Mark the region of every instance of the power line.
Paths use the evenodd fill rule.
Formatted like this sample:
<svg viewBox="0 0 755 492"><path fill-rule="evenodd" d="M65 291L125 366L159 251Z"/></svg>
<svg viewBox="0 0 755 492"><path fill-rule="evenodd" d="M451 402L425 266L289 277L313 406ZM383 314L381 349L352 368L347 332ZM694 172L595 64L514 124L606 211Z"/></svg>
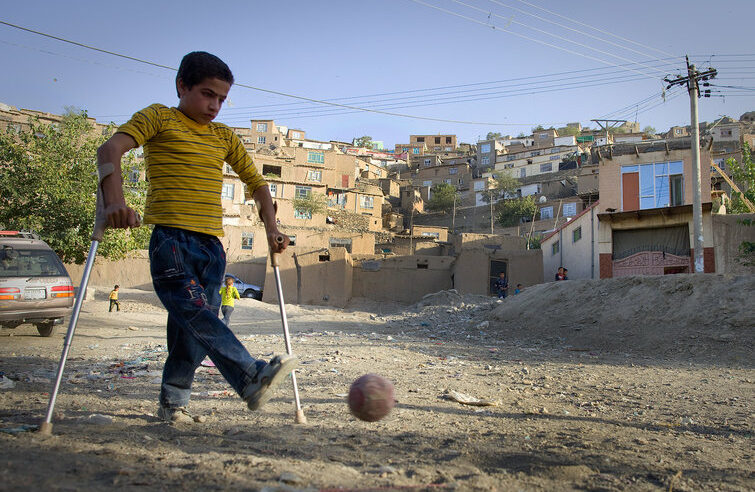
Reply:
<svg viewBox="0 0 755 492"><path fill-rule="evenodd" d="M625 61L632 62L645 67L646 68L651 68L625 57L617 55L611 53L570 39L520 22L516 21L512 18L507 22L513 23L555 38L564 41L574 44L578 46L604 54ZM460 0L450 0L453 2L467 7L474 10L485 13L489 11L466 3ZM504 16L490 12L493 16L506 19Z"/></svg>
<svg viewBox="0 0 755 492"><path fill-rule="evenodd" d="M409 0L411 1L440 11L498 31L508 33L521 38L556 49L599 62L608 65L619 67L614 63L610 62L593 56L578 52L534 38L490 24L478 20L456 12L427 3L421 0ZM628 71L633 71L651 79L657 80L656 77L632 68L627 68Z"/></svg>
<svg viewBox="0 0 755 492"><path fill-rule="evenodd" d="M418 116L363 108L330 102L258 87L240 83L235 83L236 86L267 93L321 104L359 111L420 120L464 124L498 126L511 126L528 125L531 123L508 123L486 122L475 122ZM174 71L178 71L176 68L142 59L95 47L17 25L0 20L0 24L52 39L77 46L83 48L149 65Z"/></svg>
<svg viewBox="0 0 755 492"><path fill-rule="evenodd" d="M606 35L608 35L626 42L661 53L665 55L675 57L675 55L671 53L648 46L600 29L574 19L562 15L539 6L523 0L516 0L521 3L559 17L563 19L583 26L594 30Z"/></svg>
<svg viewBox="0 0 755 492"><path fill-rule="evenodd" d="M491 2L499 5L508 8L526 15L543 21L574 32L579 34L582 36L586 36L594 39L617 47L629 51L651 58L653 55L649 55L645 52L641 52L630 47L624 46L588 33L577 30L570 26L553 21L519 8L508 5L496 0L488 0ZM672 58L678 58L677 56Z"/></svg>

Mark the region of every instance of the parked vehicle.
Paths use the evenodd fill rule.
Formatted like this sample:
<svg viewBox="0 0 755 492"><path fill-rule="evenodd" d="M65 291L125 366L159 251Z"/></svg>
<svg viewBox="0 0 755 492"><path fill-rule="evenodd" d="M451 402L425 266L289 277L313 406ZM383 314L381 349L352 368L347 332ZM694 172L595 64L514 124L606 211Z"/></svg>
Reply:
<svg viewBox="0 0 755 492"><path fill-rule="evenodd" d="M256 285L247 283L242 280L238 277L232 274L226 273L224 278L233 278L234 282L234 286L238 289L240 297L253 298L257 300L262 300L263 291L261 287Z"/></svg>
<svg viewBox="0 0 755 492"><path fill-rule="evenodd" d="M64 317L70 315L75 297L73 284L60 259L48 245L33 234L15 231L0 231L0 327L13 328L25 323L35 324L40 336L47 337L52 335L56 325L64 323Z"/></svg>

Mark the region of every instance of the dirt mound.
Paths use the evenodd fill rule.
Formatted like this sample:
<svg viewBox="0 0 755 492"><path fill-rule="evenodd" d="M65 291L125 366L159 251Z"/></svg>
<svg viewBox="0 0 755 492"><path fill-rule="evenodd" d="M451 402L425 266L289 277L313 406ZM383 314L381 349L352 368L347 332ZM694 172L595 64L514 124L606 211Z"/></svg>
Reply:
<svg viewBox="0 0 755 492"><path fill-rule="evenodd" d="M574 350L590 350L617 353L628 353L665 358L705 359L741 363L751 366L755 320L755 305L752 301L752 294L755 290L755 276L706 275L643 276L598 280L587 280L545 283L527 289L519 295L509 297L489 314L490 331L506 337L549 340L569 346Z"/></svg>

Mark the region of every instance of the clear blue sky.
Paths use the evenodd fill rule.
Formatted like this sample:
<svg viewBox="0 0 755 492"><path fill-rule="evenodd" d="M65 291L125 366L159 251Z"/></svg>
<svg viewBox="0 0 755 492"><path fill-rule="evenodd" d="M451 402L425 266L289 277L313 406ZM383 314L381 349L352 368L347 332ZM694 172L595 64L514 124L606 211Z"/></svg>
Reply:
<svg viewBox="0 0 755 492"><path fill-rule="evenodd" d="M347 140L367 134L391 147L408 140L408 134L454 133L463 141L473 142L490 131L515 135L539 124L549 126L574 121L593 127L592 118L628 119L664 132L669 126L689 124L689 97L677 89L661 100L662 76L681 73L686 52L702 69L710 65L720 70L714 94L727 96L700 100L700 120L712 121L725 114L737 118L745 111L755 110L755 44L752 37L753 0L650 2L522 0L324 0L195 2L187 0L113 2L82 0L67 2L30 0L4 3L0 20L98 48L175 68L188 51L205 50L222 57L233 70L237 83L217 121L248 128L250 118L274 118L277 124L304 129L310 138ZM176 105L175 72L79 47L0 24L0 102L23 108L62 113L67 106L85 110L101 122L123 122L135 111L154 102ZM416 119L323 106L246 88L241 84L305 97L421 117L483 123L469 124Z"/></svg>

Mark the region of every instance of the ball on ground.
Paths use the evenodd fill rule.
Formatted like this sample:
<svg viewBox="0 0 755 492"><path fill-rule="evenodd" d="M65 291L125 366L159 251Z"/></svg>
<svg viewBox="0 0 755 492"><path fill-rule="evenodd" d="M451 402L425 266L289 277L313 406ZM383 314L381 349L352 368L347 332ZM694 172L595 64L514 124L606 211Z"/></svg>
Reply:
<svg viewBox="0 0 755 492"><path fill-rule="evenodd" d="M379 375L370 373L362 376L353 382L350 388L348 396L348 403L351 413L361 420L369 422L377 421L383 418L390 412L393 407L395 402L393 384L387 379Z"/></svg>

